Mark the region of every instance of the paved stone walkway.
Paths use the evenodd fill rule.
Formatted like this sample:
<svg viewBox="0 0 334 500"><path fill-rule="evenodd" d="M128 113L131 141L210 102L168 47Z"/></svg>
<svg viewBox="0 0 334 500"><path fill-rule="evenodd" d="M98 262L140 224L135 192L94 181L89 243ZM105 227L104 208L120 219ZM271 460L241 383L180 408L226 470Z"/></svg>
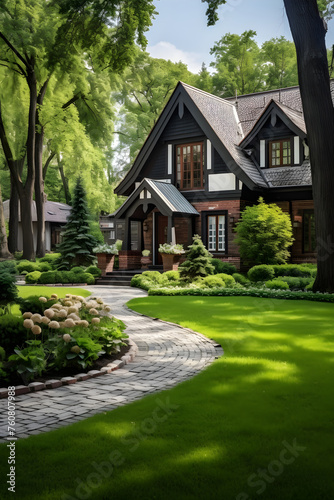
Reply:
<svg viewBox="0 0 334 500"><path fill-rule="evenodd" d="M114 409L120 406L141 398L147 394L169 388L195 375L223 353L222 349L202 335L172 324L142 316L128 309L124 304L132 298L145 296L147 292L129 287L109 287L93 286L88 288L96 296L102 297L112 308L112 314L123 321L127 326L127 334L139 346L135 360L110 374L54 389L17 396L15 401L16 437L21 438L58 428L101 412ZM0 443L8 439L7 398L0 400Z"/></svg>

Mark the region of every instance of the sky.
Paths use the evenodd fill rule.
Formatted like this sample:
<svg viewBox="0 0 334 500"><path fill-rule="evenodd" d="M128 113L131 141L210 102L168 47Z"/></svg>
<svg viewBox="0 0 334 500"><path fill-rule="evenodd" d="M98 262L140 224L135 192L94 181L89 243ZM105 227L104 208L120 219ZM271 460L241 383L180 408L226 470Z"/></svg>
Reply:
<svg viewBox="0 0 334 500"><path fill-rule="evenodd" d="M205 12L208 5L200 0L153 0L159 14L153 21L153 25L146 34L148 42L147 50L152 57L158 58L169 59L174 62L182 61L187 65L189 70L195 73L200 72L203 61L208 68L214 57L210 55L210 50L227 32L240 34L247 30L253 30L257 32L256 40L259 45L272 38L283 36L288 39L292 39L287 18L282 0L227 0L227 3L219 8L219 20L215 26L207 27ZM329 22L326 43L329 48L334 43L334 20Z"/></svg>

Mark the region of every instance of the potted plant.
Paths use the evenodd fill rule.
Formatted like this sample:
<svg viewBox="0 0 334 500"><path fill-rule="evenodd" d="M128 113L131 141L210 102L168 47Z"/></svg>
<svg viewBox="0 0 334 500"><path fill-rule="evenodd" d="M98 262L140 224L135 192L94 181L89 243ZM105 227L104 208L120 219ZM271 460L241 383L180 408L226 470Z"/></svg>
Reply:
<svg viewBox="0 0 334 500"><path fill-rule="evenodd" d="M106 276L106 273L111 273L113 270L115 257L118 253L121 243L118 239L115 244L111 245L105 244L100 244L93 249L93 251L97 257L97 265L102 272L102 276Z"/></svg>
<svg viewBox="0 0 334 500"><path fill-rule="evenodd" d="M150 250L145 249L142 251L141 264L142 269L148 269L148 267L151 263L152 262L149 256L151 252L150 251Z"/></svg>
<svg viewBox="0 0 334 500"><path fill-rule="evenodd" d="M160 244L158 250L162 257L163 263L163 271L165 272L171 270L177 270L182 256L185 252L183 245L179 244L170 244L164 243L166 244Z"/></svg>

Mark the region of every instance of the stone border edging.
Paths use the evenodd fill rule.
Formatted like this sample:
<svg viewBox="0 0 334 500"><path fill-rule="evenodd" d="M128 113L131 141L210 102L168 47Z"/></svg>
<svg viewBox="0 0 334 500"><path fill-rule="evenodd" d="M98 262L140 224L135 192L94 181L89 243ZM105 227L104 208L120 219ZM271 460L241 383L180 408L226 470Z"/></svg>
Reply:
<svg viewBox="0 0 334 500"><path fill-rule="evenodd" d="M112 373L112 372L121 368L135 359L135 357L138 351L138 348L135 342L129 338L128 341L130 348L126 354L122 356L120 360L115 360L99 370L91 370L86 373L80 373L72 377L70 376L61 378L60 380L54 379L48 380L45 382L32 382L26 386L23 385L15 386L15 396L26 394L32 392L36 392L41 390L57 388L66 385L74 384L79 381L83 381L103 375ZM0 399L6 398L8 395L8 387L6 388L0 388Z"/></svg>

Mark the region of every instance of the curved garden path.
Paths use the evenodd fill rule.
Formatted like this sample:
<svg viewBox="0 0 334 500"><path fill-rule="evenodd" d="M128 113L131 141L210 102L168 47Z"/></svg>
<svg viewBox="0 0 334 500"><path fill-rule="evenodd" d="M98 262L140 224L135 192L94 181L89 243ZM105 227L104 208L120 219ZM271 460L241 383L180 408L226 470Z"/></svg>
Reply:
<svg viewBox="0 0 334 500"><path fill-rule="evenodd" d="M220 347L200 334L173 324L149 318L129 310L124 304L132 298L147 296L145 291L128 287L92 286L87 288L96 296L102 297L112 308L112 315L124 321L127 327L126 332L138 347L135 359L124 367L109 374L53 389L16 396L16 437L21 438L58 428L107 410L111 410L130 402L141 398L147 394L169 388L195 375L223 353ZM0 443L9 438L7 428L7 399L0 399Z"/></svg>

